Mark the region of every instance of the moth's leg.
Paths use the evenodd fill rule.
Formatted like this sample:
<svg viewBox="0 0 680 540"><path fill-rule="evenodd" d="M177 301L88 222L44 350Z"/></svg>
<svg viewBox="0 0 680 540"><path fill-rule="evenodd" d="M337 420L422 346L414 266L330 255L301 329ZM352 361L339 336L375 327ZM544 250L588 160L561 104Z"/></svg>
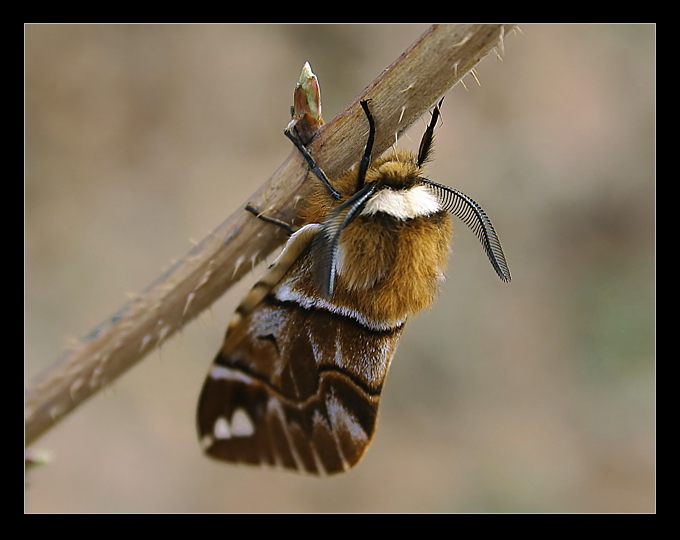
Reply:
<svg viewBox="0 0 680 540"><path fill-rule="evenodd" d="M284 134L290 139L306 160L310 168L326 187L334 198L339 200L341 197L340 193L333 188L325 174L316 163L304 144L301 143L291 130L284 130Z"/></svg>
<svg viewBox="0 0 680 540"><path fill-rule="evenodd" d="M294 234L298 229L292 225L281 220L275 218L269 217L263 214L255 207L249 203L246 205L245 209L254 215L258 218L266 222L279 226L290 234Z"/></svg>

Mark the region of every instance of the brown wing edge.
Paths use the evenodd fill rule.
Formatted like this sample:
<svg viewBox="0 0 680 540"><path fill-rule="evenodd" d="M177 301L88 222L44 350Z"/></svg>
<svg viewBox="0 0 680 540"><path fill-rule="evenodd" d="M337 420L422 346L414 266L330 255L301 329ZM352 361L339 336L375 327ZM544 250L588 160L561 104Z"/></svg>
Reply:
<svg viewBox="0 0 680 540"><path fill-rule="evenodd" d="M204 451L213 458L239 463L274 466L311 474L331 474L345 471L357 463L364 453L375 432L379 396L370 396L359 390L349 378L339 372L329 371L321 374L319 395L306 403L296 405L283 400L269 385L240 371L219 366L212 369L213 376L206 380L201 399L199 422L199 431Z"/></svg>
<svg viewBox="0 0 680 540"><path fill-rule="evenodd" d="M321 310L307 310L295 305L278 303L270 296L242 321L241 333L235 327L215 360L201 393L198 410L198 427L201 444L207 454L216 459L255 465L268 465L310 474L332 474L346 471L357 463L364 454L375 433L379 400L387 370L404 325L391 331L374 332L349 319ZM253 317L260 323L256 326L251 324ZM349 357L352 352L359 353L357 358Z"/></svg>

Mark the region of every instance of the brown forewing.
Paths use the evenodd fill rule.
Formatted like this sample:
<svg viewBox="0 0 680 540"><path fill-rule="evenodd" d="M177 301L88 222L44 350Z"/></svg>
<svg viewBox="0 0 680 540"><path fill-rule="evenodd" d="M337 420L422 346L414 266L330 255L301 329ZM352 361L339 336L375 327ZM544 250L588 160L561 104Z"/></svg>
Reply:
<svg viewBox="0 0 680 540"><path fill-rule="evenodd" d="M242 463L276 465L308 473L329 474L347 470L361 458L374 434L380 395L389 365L404 325L388 331L372 331L349 318L319 309L306 309L294 302L281 302L270 294L232 327L204 385L199 403L198 427L205 452L215 458Z"/></svg>

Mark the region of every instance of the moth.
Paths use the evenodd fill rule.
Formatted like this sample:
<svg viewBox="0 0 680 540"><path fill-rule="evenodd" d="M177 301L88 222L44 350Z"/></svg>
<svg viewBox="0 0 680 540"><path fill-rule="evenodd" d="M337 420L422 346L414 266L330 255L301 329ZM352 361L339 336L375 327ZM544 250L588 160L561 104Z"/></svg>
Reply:
<svg viewBox="0 0 680 540"><path fill-rule="evenodd" d="M198 406L197 422L201 447L210 457L231 462L276 466L310 474L332 474L348 470L362 458L375 433L378 407L387 372L408 319L433 303L447 261L452 230L452 215L461 219L479 239L494 269L502 281L510 281L509 270L498 236L484 210L468 196L455 189L433 182L423 176L423 166L430 154L440 106L435 107L417 153L397 150L372 162L371 155L376 128L367 100L360 102L370 130L361 163L331 183L293 132L286 132L319 180L301 212L302 226L296 230L279 221L261 216L293 233L281 253L240 304L227 329L225 340L211 367L203 387Z"/></svg>

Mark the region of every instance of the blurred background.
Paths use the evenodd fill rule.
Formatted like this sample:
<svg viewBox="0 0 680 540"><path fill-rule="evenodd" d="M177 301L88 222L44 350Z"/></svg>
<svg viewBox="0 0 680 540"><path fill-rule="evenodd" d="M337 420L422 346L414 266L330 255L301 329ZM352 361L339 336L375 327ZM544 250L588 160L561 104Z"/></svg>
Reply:
<svg viewBox="0 0 680 540"><path fill-rule="evenodd" d="M476 68L481 87L468 75L445 99L429 178L456 187L477 200L490 215L502 241L513 276L511 285L499 281L474 236L463 225L457 229L446 281L436 306L410 322L388 376L376 439L362 462L347 474L323 479L213 462L200 453L194 427L197 396L233 310L248 286L246 282L217 301L213 308L39 440L35 447L53 453L52 463L29 474L24 504L27 512L653 512L655 506L655 27L651 25L521 25L521 31L506 36L503 62L492 53ZM329 120L428 28L424 25L26 25L25 34L25 381L48 367L74 342L107 318L246 201L292 151L282 131L288 121L293 89L305 60L310 62L321 83L324 117ZM401 139L400 146L416 148L426 124L423 118Z"/></svg>

